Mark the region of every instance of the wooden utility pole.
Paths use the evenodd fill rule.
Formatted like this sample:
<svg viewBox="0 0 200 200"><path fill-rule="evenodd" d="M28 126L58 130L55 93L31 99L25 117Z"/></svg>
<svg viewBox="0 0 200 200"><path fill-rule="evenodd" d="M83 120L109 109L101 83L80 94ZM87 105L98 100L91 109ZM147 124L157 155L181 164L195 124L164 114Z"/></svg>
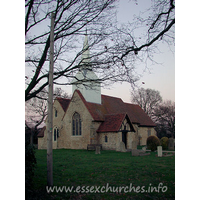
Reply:
<svg viewBox="0 0 200 200"><path fill-rule="evenodd" d="M53 124L53 74L54 56L54 23L55 15L53 12L51 15L51 23L50 42L50 57L49 76L49 85L48 104L48 123L47 128L48 126L47 141L47 185L49 186L53 186L53 161L52 142Z"/></svg>

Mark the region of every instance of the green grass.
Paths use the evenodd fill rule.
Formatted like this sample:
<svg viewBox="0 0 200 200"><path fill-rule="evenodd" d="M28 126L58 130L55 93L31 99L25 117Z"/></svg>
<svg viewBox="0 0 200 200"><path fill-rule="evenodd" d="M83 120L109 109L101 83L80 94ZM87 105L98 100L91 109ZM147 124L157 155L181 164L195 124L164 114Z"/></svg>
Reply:
<svg viewBox="0 0 200 200"><path fill-rule="evenodd" d="M53 176L54 186L106 186L107 182L111 186L119 187L122 186L129 186L132 182L132 186L145 186L146 191L150 186L157 187L160 182L169 189L165 193L161 192L139 193L134 192L126 193L123 192L119 193L113 193L109 192L105 193L69 193L62 192L56 193L56 192L47 194L46 190L47 176L46 150L37 150L36 152L37 166L35 171L34 182L35 196L39 199L114 199L175 199L175 156L158 158L154 152L151 152L151 155L142 157L132 157L130 152L124 153L112 151L101 151L101 155L96 155L94 151L80 150L71 150L62 149L58 150L53 150Z"/></svg>

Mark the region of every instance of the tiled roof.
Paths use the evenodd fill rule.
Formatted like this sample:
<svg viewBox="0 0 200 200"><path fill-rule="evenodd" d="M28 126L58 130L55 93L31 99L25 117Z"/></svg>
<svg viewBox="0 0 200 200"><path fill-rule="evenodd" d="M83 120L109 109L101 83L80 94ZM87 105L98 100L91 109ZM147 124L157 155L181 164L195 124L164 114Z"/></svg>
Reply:
<svg viewBox="0 0 200 200"><path fill-rule="evenodd" d="M71 100L69 99L62 98L60 97L56 97L56 101L57 99L64 111L65 113L67 109Z"/></svg>
<svg viewBox="0 0 200 200"><path fill-rule="evenodd" d="M98 104L86 102L87 104L88 109L92 116L95 121L104 121L105 115L109 115L118 114L126 113L126 109L124 107L124 102L119 98L103 95L101 95L102 100L102 104Z"/></svg>
<svg viewBox="0 0 200 200"><path fill-rule="evenodd" d="M122 113L120 114L115 114L109 115L105 115L105 116L104 120L105 119L100 125L97 131L98 133L103 132L118 132L120 130L122 123L126 117L126 119L127 119L130 125L131 129L131 131L132 131L136 132L135 131L127 114L126 113Z"/></svg>
<svg viewBox="0 0 200 200"><path fill-rule="evenodd" d="M105 119L104 122L102 122L97 131L98 132L115 132L119 131L119 130L124 119L126 115L127 114L114 114L112 115L105 115Z"/></svg>
<svg viewBox="0 0 200 200"><path fill-rule="evenodd" d="M129 117L133 124L134 123L138 123L140 127L141 126L154 127L156 126L154 122L151 119L143 110L139 105L134 104L124 103L126 106L127 112Z"/></svg>
<svg viewBox="0 0 200 200"><path fill-rule="evenodd" d="M145 126L154 127L156 126L150 118L142 109L139 105L125 103L119 98L109 96L105 95L101 95L102 99L102 104L99 104L87 102L86 101L83 96L79 90L76 90L82 100L93 118L96 121L105 121L106 114L107 115L122 114L127 113L128 117L129 117L131 122L134 123L138 124L140 126Z"/></svg>

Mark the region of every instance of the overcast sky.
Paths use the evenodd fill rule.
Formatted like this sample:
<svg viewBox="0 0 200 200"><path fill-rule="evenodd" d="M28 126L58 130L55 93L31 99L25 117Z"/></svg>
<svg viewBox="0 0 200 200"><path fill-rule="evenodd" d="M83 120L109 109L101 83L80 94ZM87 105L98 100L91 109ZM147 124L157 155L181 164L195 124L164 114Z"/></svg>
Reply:
<svg viewBox="0 0 200 200"><path fill-rule="evenodd" d="M147 69L145 69L144 64L135 64L136 71L142 78L136 83L138 87L151 88L160 91L161 97L162 95L163 100L170 100L175 101L175 56L173 52L174 50L174 46L170 46L170 49L167 44L163 44L161 40L158 46L160 53L154 55L154 59L158 64L152 65L149 61L147 65ZM139 15L140 12L150 8L151 4L151 1L141 0L136 3L136 1L124 0L119 1L117 19L119 23L127 23L133 21L133 15ZM102 94L113 96L121 98L125 102L131 102L131 92L132 90L130 84L126 83L120 84L122 83L116 83L108 87L109 89L102 88ZM72 86L55 86L53 87L60 87L64 90L70 95L72 94ZM26 68L26 73L32 73L31 68ZM138 30L136 34L141 35ZM146 84L142 84L143 81ZM84 37L83 40L84 42Z"/></svg>
<svg viewBox="0 0 200 200"><path fill-rule="evenodd" d="M141 87L154 89L160 91L161 97L162 95L163 100L170 100L175 101L175 61L174 46L169 46L161 41L158 46L161 53L154 55L154 60L160 64L151 65L149 62L148 69L144 70L144 66L140 65L136 66L139 74L143 76L141 78L137 83L138 86ZM124 23L131 22L134 14L138 15L140 11L143 11L149 8L151 1L143 0L138 1L138 4L136 5L135 1L125 0L121 0L119 3L118 13L117 18L119 22ZM126 83L120 84L122 83L115 83L108 89L102 88L102 94L113 96L121 98L125 102L131 102L131 94L130 96L132 90L130 84ZM65 88L62 87L67 93L71 94L72 91L71 86L65 86ZM143 81L146 84L142 84Z"/></svg>
<svg viewBox="0 0 200 200"><path fill-rule="evenodd" d="M170 47L166 44L162 44L161 41L158 47L161 53L155 55L154 60L160 64L153 65L148 64L148 70L145 71L142 78L139 80L137 85L145 88L149 88L154 89L159 91L164 100L170 100L175 101L175 61L174 46L170 46ZM138 5L136 5L135 1L121 0L119 5L118 20L125 23L133 19L133 14L138 15L140 11L144 11L146 9L150 7L151 1L143 0L137 1ZM131 98L130 94L131 88L129 84L115 84L110 90L106 90L102 88L102 93L105 94L114 96L122 98L123 101L127 102L131 102ZM143 71L143 66L135 66L139 69L141 68ZM143 86L142 82L146 82Z"/></svg>

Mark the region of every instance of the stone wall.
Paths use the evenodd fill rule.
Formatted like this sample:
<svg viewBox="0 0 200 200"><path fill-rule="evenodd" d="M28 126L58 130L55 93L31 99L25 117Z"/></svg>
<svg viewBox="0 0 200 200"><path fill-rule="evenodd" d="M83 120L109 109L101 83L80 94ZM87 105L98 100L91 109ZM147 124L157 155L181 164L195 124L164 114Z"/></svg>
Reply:
<svg viewBox="0 0 200 200"><path fill-rule="evenodd" d="M44 137L39 137L38 140L38 149L47 149L47 130L46 132L47 128L44 132Z"/></svg>
<svg viewBox="0 0 200 200"><path fill-rule="evenodd" d="M90 114L83 102L80 98L77 92L75 92L70 103L66 114L63 119L63 128L62 135L64 135L58 139L63 141L59 144L58 143L59 148L81 149L87 149L87 145L90 144L91 126L93 129L92 123L93 119ZM77 136L73 136L72 133L72 118L75 112L79 113L79 114L81 118L82 135Z"/></svg>
<svg viewBox="0 0 200 200"><path fill-rule="evenodd" d="M154 127L139 127L138 125L134 124L132 124L136 132L134 134L133 138L138 141L138 146L139 144L142 145L146 145L146 141L148 136L148 132L150 129L151 135L157 135L156 131L155 131ZM140 143L139 140L139 136L141 136Z"/></svg>
<svg viewBox="0 0 200 200"><path fill-rule="evenodd" d="M127 135L127 149L132 149L132 144L133 140L136 140L136 136L135 138L136 133L134 132L128 132Z"/></svg>
<svg viewBox="0 0 200 200"><path fill-rule="evenodd" d="M105 150L116 150L116 147L119 142L119 137L117 132L109 132L105 133L98 133L99 135L99 144L102 144L102 149ZM107 142L105 142L105 136L107 136Z"/></svg>
<svg viewBox="0 0 200 200"><path fill-rule="evenodd" d="M90 144L99 144L99 133L96 132L96 131L99 127L101 123L102 122L91 122L90 129Z"/></svg>
<svg viewBox="0 0 200 200"><path fill-rule="evenodd" d="M120 142L122 142L122 132L108 132L106 133L99 133L99 144L103 144L102 145L103 150L113 150L120 151ZM127 149L131 149L132 147L132 142L135 138L135 133L133 132L128 132L127 135ZM107 143L105 140L105 136L107 136Z"/></svg>
<svg viewBox="0 0 200 200"><path fill-rule="evenodd" d="M59 130L60 137L63 134L61 133L62 127L62 123L61 121L64 115L64 111L61 106L59 102L56 100L55 99L53 106L53 130L52 135L53 149L56 149L58 145L58 142L59 138L56 139L56 141L54 141L54 129L56 126ZM47 135L48 125L47 121L48 123L48 117L45 121L46 125L46 130L44 132L44 137L38 138L38 149L46 149L47 147ZM57 110L57 117L55 117L55 110Z"/></svg>
<svg viewBox="0 0 200 200"><path fill-rule="evenodd" d="M141 137L140 141L140 145L146 145L146 143L148 136L148 131L150 131L150 135L156 135L156 132L154 128L152 127L139 127L138 131L138 135L142 136Z"/></svg>

